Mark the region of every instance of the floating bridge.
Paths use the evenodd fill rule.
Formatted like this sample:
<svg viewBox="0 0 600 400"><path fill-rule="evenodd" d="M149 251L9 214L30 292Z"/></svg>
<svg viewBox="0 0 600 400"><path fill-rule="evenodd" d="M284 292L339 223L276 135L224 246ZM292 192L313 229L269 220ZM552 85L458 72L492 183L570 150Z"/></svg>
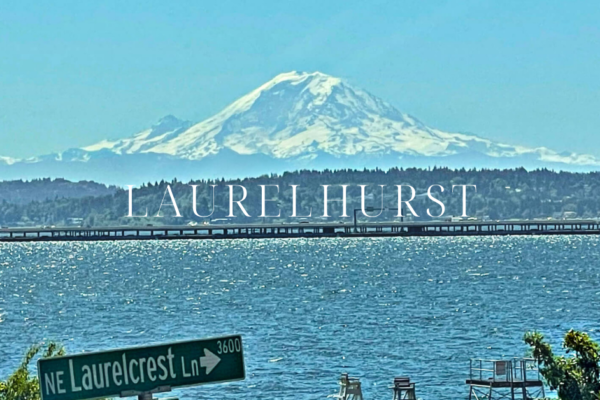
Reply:
<svg viewBox="0 0 600 400"><path fill-rule="evenodd" d="M21 241L78 241L125 240L202 239L271 238L372 237L473 236L496 235L555 235L600 234L600 220L514 220L510 221L470 221L448 222L437 221L421 222L402 222L396 221L364 223L284 223L201 225L190 226L184 225L160 226L149 225L143 226L70 227L25 227L0 229L0 242Z"/></svg>

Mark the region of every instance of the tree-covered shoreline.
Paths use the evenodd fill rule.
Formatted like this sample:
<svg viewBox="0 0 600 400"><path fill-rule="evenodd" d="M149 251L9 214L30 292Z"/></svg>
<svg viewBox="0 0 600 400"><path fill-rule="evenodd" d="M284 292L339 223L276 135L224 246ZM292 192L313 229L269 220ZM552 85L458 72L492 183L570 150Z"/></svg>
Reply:
<svg viewBox="0 0 600 400"><path fill-rule="evenodd" d="M183 182L177 180L148 183L134 189L132 194L134 215L141 215L148 209L148 218L128 218L129 194L127 190L114 188L114 193L97 196L79 196L46 198L25 203L3 199L0 205L0 224L4 226L67 225L75 218L86 226L148 224L185 224L227 218L229 211L229 185L242 185L249 191L243 203L250 217L245 217L236 206L236 222L258 222L267 220L261 217L261 185L279 185L279 192L273 188L268 189L268 199L275 200L267 204L267 215L277 214L277 208L281 209L282 218L268 218L270 222L289 220L292 213L292 185L297 185L298 216L306 215L312 207L312 218L323 218L323 185L329 185L329 199L341 199L342 191L340 185L347 185L347 218L341 218L342 206L339 202L329 202L328 208L330 220L352 220L352 210L360 207L361 191L359 185L367 185L366 206L380 207L381 203L381 185L385 185L383 206L392 208L397 207L396 185L411 185L419 195L412 203L419 216L418 220L428 220L427 208L437 215L441 208L425 196L430 185L442 185L445 189L444 193L435 190L435 196L445 203L445 216L462 214L462 195L450 192L453 185L477 185L477 192L468 191L468 215L482 219L505 219L562 218L566 215L579 218L597 218L600 214L600 172L577 173L542 170L528 171L524 169L494 170L453 170L447 168L372 170L298 171L275 175L233 180L202 180ZM212 185L217 185L214 196L215 210L209 218L194 216L192 204L193 191L190 185L197 185L196 209L199 215L209 215L212 209ZM182 217L176 217L167 192L167 186L171 187ZM396 213L384 212L379 219L393 219ZM165 204L162 208L160 218L155 217L163 199ZM235 198L240 199L241 189L235 190Z"/></svg>

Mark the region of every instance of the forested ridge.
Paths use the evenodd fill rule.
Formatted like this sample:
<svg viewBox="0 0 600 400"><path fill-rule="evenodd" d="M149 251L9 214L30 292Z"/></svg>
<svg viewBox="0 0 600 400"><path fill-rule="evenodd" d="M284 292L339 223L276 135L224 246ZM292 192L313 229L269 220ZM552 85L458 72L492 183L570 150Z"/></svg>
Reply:
<svg viewBox="0 0 600 400"><path fill-rule="evenodd" d="M445 216L460 215L462 211L462 196L460 190L451 191L453 185L476 185L478 191L468 188L467 195L467 215L480 218L503 219L561 218L566 215L582 218L597 218L600 214L600 172L576 173L542 170L528 171L524 169L496 170L453 170L445 168L420 169L308 171L307 170L240 180L201 180L183 183L177 180L148 183L132 190L134 215L142 215L147 208L149 218L127 218L129 195L127 190L112 188L114 193L95 196L85 195L91 182L71 183L70 189L83 184L83 198L75 191L68 197L60 194L41 200L25 201L21 198L1 197L0 212L0 225L5 226L30 225L65 225L70 218L82 218L86 226L125 224L186 224L192 221L202 222L226 217L229 212L229 188L225 185L243 185L248 192L243 204L250 217L245 217L235 204L236 222L299 220L292 217L292 185L297 185L297 216L305 216L312 207L312 218L320 218L323 214L323 185L328 185L329 200L341 198L342 192L340 185L349 185L347 193L347 219L341 218L342 206L339 202L328 202L329 219L351 221L353 210L360 207L361 197L360 185L366 185L366 206L381 206L381 188L377 185L384 185L383 207L397 207L397 185L412 185L418 196L412 203L421 221L428 219L427 208L436 216L442 209L425 195L430 185L441 185L446 190L441 194L439 188L432 188L433 195L445 204ZM270 216L281 210L281 218L261 218L261 189L259 185L279 185L279 194L273 186L266 189L266 199L275 200L267 203L266 212ZM38 192L53 181L22 182L19 190L23 198L34 198L24 187ZM201 218L194 215L192 205L192 189L190 185L197 185L197 213L208 216L212 210L212 185L217 185L214 192L215 209L210 217ZM171 187L182 217L176 217L167 190L167 184ZM395 218L395 212L388 211L381 214L380 219ZM236 186L233 197L238 201L243 191ZM410 189L403 191L403 201L410 197ZM164 203L159 218L155 217L164 197ZM0 183L0 191L5 183Z"/></svg>
<svg viewBox="0 0 600 400"><path fill-rule="evenodd" d="M109 186L91 181L72 182L64 179L54 179L47 178L43 179L36 179L29 181L18 180L10 181L0 181L0 202L24 204L34 201L54 200L60 198L78 198L82 197L107 195L115 193L117 189L115 186Z"/></svg>

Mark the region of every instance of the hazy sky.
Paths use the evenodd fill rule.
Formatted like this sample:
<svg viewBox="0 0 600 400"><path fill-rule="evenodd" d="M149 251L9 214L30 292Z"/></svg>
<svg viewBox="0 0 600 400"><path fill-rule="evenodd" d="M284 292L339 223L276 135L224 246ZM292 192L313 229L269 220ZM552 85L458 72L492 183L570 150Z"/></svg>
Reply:
<svg viewBox="0 0 600 400"><path fill-rule="evenodd" d="M434 127L451 131L462 131L515 144L536 145L600 155L600 1L414 1L222 1L72 1L34 2L2 0L0 7L0 155L18 157L38 155L88 145L101 139L125 137L142 130L167 114L198 122L283 71L319 71L347 79Z"/></svg>

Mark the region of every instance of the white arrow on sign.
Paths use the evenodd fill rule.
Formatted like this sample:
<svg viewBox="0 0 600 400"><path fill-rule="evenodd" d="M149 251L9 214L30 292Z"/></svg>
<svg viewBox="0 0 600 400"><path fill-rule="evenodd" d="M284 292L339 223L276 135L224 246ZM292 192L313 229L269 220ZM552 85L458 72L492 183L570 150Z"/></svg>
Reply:
<svg viewBox="0 0 600 400"><path fill-rule="evenodd" d="M217 366L221 359L216 355L209 350L205 348L204 351L204 355L206 356L200 357L200 363L201 367L206 367L206 375L210 374L213 369Z"/></svg>

